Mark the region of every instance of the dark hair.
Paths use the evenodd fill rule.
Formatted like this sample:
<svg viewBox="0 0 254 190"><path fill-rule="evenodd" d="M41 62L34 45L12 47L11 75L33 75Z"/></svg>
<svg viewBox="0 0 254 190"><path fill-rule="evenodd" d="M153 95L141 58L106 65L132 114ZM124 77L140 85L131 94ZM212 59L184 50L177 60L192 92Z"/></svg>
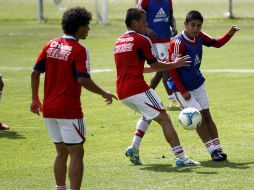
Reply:
<svg viewBox="0 0 254 190"><path fill-rule="evenodd" d="M143 9L135 8L129 8L127 11L125 19L125 23L128 28L131 27L132 23L134 20L138 21L142 18L142 14L146 14L146 13Z"/></svg>
<svg viewBox="0 0 254 190"><path fill-rule="evenodd" d="M186 23L190 22L192 20L198 20L202 22L203 24L203 18L202 14L198 11L194 10L191 10L191 11L187 13L185 20Z"/></svg>
<svg viewBox="0 0 254 190"><path fill-rule="evenodd" d="M62 24L61 22L62 28L65 34L70 34L74 35L77 31L80 26L85 26L89 25L90 21L92 18L92 14L84 8L78 7L74 7L76 8L72 8L65 11L62 18Z"/></svg>

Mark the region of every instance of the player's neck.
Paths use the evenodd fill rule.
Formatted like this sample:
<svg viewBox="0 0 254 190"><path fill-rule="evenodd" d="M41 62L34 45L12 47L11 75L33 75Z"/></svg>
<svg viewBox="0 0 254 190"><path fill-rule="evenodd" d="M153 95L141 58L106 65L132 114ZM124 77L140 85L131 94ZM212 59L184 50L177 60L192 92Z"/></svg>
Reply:
<svg viewBox="0 0 254 190"><path fill-rule="evenodd" d="M192 37L189 35L184 31L182 31L182 36L188 41L192 43L196 42L195 41L195 37Z"/></svg>

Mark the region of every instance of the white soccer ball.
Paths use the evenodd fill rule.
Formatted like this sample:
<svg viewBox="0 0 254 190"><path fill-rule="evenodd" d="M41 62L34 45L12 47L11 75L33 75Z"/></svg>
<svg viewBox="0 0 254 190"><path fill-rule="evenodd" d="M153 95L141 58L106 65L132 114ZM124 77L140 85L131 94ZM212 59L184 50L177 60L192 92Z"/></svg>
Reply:
<svg viewBox="0 0 254 190"><path fill-rule="evenodd" d="M190 107L189 107L182 110L179 115L179 121L181 125L182 125L184 129L191 130L198 128L201 124L202 122L202 118L201 114L197 109Z"/></svg>

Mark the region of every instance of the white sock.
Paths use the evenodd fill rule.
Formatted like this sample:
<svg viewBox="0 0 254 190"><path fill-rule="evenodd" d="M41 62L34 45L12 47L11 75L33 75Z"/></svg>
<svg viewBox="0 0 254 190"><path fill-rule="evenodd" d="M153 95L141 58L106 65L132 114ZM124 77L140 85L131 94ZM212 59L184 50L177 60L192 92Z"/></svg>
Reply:
<svg viewBox="0 0 254 190"><path fill-rule="evenodd" d="M214 147L214 149L221 150L222 150L222 149L219 138L214 138L216 139L212 139L211 141Z"/></svg>
<svg viewBox="0 0 254 190"><path fill-rule="evenodd" d="M210 153L208 154L212 154L212 153L215 149L213 145L212 141L208 140L210 141L206 141L208 142L204 143L206 148L208 149L206 150Z"/></svg>
<svg viewBox="0 0 254 190"><path fill-rule="evenodd" d="M182 146L180 145L175 147L174 148L173 146L172 151L176 157L177 158L179 159L180 157L180 159L185 160L187 158L185 154Z"/></svg>
<svg viewBox="0 0 254 190"><path fill-rule="evenodd" d="M135 149L139 150L140 145L143 137L148 128L148 127L150 124L152 120L147 120L143 117L139 119L136 126L136 130L135 134L133 138L132 146L136 148Z"/></svg>

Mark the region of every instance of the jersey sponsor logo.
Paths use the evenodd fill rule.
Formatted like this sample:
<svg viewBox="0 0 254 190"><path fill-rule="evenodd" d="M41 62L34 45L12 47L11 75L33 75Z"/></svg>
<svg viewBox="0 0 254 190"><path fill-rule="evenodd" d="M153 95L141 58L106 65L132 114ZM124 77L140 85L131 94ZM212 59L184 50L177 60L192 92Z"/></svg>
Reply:
<svg viewBox="0 0 254 190"><path fill-rule="evenodd" d="M194 65L202 64L201 63L201 61L198 55L196 55Z"/></svg>
<svg viewBox="0 0 254 190"><path fill-rule="evenodd" d="M160 8L155 17L155 19L153 19L154 24L155 23L158 22L169 22L169 17L168 17L163 9L164 8Z"/></svg>
<svg viewBox="0 0 254 190"><path fill-rule="evenodd" d="M47 57L52 58L58 59L65 60L67 61L69 56L71 53L70 51L58 50L60 49L53 48L49 48L47 51Z"/></svg>
<svg viewBox="0 0 254 190"><path fill-rule="evenodd" d="M132 43L128 43L124 44L116 45L114 49L114 54L126 52L128 52L132 51L132 48L134 44Z"/></svg>
<svg viewBox="0 0 254 190"><path fill-rule="evenodd" d="M71 54L72 47L73 46L65 45L56 41L52 41L50 44L50 48L48 48L47 53L47 57L52 58L58 59L65 60L67 61L70 54Z"/></svg>
<svg viewBox="0 0 254 190"><path fill-rule="evenodd" d="M120 43L129 42L133 41L135 39L133 37L129 37L127 38L118 38L116 42L116 43Z"/></svg>
<svg viewBox="0 0 254 190"><path fill-rule="evenodd" d="M65 45L62 43L60 43L56 41L52 41L50 44L50 47L55 48L57 48L61 50L70 51L72 50L72 46L66 45Z"/></svg>

